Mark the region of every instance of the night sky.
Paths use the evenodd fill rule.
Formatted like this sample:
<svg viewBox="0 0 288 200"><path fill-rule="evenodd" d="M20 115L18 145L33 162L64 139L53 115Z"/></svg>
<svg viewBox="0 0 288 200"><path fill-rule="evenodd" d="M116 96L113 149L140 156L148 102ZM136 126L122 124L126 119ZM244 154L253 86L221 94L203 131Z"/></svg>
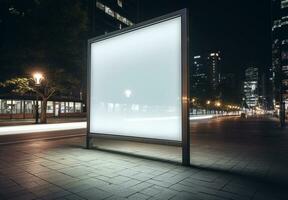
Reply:
<svg viewBox="0 0 288 200"><path fill-rule="evenodd" d="M190 13L190 48L191 56L199 54L205 54L214 51L221 51L222 61L222 72L231 72L235 73L239 76L243 75L244 69L251 66L255 66L264 71L271 65L271 36L270 13L270 0L241 0L239 1L227 0L145 0L140 0L140 21L142 21L166 14L184 8L188 8ZM7 68L7 74L10 68Z"/></svg>
<svg viewBox="0 0 288 200"><path fill-rule="evenodd" d="M254 66L258 67L262 70L266 70L271 64L271 36L270 13L270 0L242 0L238 1L228 0L168 0L159 0L155 1L149 0L141 1L140 20L145 20L187 7L190 13L190 47L191 55L199 54L217 50L221 51L223 60L223 72L232 72L242 74L244 69L250 66Z"/></svg>

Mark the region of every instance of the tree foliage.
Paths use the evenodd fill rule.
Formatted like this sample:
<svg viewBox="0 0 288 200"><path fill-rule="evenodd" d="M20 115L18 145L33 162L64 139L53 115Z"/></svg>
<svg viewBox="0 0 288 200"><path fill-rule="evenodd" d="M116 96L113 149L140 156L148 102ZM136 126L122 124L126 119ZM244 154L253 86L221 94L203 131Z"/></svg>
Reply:
<svg viewBox="0 0 288 200"><path fill-rule="evenodd" d="M6 72L12 75L10 77L21 75L26 72L27 68L38 66L51 69L63 69L73 75L77 80L81 78L80 74L84 66L85 44L87 32L87 11L85 3L87 1L76 0L1 0L0 5L0 59L0 67L5 70L2 75Z"/></svg>
<svg viewBox="0 0 288 200"><path fill-rule="evenodd" d="M18 77L10 79L0 83L0 87L5 88L9 91L13 93L22 95L29 94L33 93L39 96L42 101L41 112L41 123L47 123L46 113L47 107L47 102L52 96L57 94L60 96L67 95L71 96L74 90L79 89L79 80L75 79L71 75L63 74L63 70L58 70L46 74L40 84L36 85L33 78L22 77ZM62 77L65 76L65 78Z"/></svg>

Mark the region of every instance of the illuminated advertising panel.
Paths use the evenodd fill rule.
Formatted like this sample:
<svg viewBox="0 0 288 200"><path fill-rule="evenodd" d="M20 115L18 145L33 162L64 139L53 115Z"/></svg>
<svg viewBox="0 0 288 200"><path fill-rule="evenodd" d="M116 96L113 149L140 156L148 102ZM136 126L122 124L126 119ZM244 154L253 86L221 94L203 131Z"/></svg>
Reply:
<svg viewBox="0 0 288 200"><path fill-rule="evenodd" d="M118 31L96 38L90 39L88 43L88 62L89 66L88 73L88 143L91 136L99 135L104 136L138 138L170 141L183 144L183 140L187 141L189 120L188 103L189 98L188 91L188 41L187 37L188 31L186 20L186 10L182 10L162 17L139 24L127 29Z"/></svg>

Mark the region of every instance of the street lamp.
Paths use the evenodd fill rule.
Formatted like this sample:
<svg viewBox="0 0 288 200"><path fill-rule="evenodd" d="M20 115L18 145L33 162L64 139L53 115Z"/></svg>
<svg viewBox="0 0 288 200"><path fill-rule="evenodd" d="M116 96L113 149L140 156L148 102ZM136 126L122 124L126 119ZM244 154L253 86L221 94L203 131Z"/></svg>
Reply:
<svg viewBox="0 0 288 200"><path fill-rule="evenodd" d="M210 106L211 102L212 101L208 100L206 102L207 107L206 108L206 114L207 114L208 110L210 114L211 112L209 108L209 104Z"/></svg>
<svg viewBox="0 0 288 200"><path fill-rule="evenodd" d="M38 87L41 85L41 82L44 78L42 74L42 73L37 72L33 74L33 78L35 83L35 86ZM39 107L38 98L38 94L36 91L36 106L35 110L36 108L35 119L35 123L38 124L39 122Z"/></svg>
<svg viewBox="0 0 288 200"><path fill-rule="evenodd" d="M215 105L216 107L220 107L221 105L221 103L220 102L216 102Z"/></svg>
<svg viewBox="0 0 288 200"><path fill-rule="evenodd" d="M218 115L220 113L219 109L221 105L221 104L218 100L217 102L216 100L215 105L218 109L217 108Z"/></svg>
<svg viewBox="0 0 288 200"><path fill-rule="evenodd" d="M40 86L42 79L43 81L43 77L42 73L37 72L33 74L33 78L35 82L36 87L37 86Z"/></svg>

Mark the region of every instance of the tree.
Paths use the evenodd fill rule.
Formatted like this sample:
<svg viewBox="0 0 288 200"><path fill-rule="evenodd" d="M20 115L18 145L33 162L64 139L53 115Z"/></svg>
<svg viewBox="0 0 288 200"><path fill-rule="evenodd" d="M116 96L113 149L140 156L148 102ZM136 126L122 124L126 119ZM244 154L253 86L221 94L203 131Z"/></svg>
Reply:
<svg viewBox="0 0 288 200"><path fill-rule="evenodd" d="M87 27L88 21L86 0L6 0L0 0L0 63L2 71L0 77L1 81L11 77L21 76L26 71L27 67L34 66L44 66L50 69L64 69L68 71L78 79L82 78L79 74L83 73L86 47L85 47L87 36Z"/></svg>
<svg viewBox="0 0 288 200"><path fill-rule="evenodd" d="M1 71L0 82L3 81L2 85L19 94L35 93L39 92L43 95L37 94L42 98L44 107L48 97L50 98L49 93L53 87L56 91L51 95L69 95L72 91L71 86L78 89L78 94L81 87L82 74L85 67L85 59L86 43L88 31L88 21L87 4L88 0L0 0L0 61ZM33 86L33 80L22 74L31 74L31 71L35 71L35 67L40 67L43 69L47 69L58 72L49 74L45 71L45 80L38 89ZM42 122L46 122L46 110L43 110ZM58 78L60 73L62 77Z"/></svg>
<svg viewBox="0 0 288 200"><path fill-rule="evenodd" d="M71 93L75 88L79 87L79 81L74 79L72 76L66 73L62 70L58 70L46 75L38 86L36 84L33 78L22 77L18 77L7 80L2 83L0 83L0 87L6 88L13 93L22 95L32 93L39 95L42 101L40 123L47 123L47 117L46 113L47 109L47 103L50 98L54 95L58 94L59 95L64 95L66 94L71 95ZM65 76L65 79L62 77Z"/></svg>

